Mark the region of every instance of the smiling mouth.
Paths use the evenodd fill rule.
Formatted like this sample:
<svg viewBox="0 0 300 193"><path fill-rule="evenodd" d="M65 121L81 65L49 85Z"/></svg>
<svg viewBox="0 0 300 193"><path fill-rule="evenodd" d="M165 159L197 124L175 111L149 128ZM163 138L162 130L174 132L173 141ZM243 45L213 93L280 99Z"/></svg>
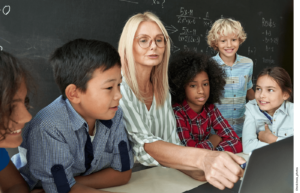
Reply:
<svg viewBox="0 0 300 193"><path fill-rule="evenodd" d="M269 104L269 102L261 101L258 102L262 105Z"/></svg>
<svg viewBox="0 0 300 193"><path fill-rule="evenodd" d="M11 134L17 134L21 133L21 130L23 129L18 129L20 130L16 130L12 132L9 133Z"/></svg>
<svg viewBox="0 0 300 193"><path fill-rule="evenodd" d="M201 102L205 100L205 97L199 97L201 98L196 98L196 100L201 101Z"/></svg>

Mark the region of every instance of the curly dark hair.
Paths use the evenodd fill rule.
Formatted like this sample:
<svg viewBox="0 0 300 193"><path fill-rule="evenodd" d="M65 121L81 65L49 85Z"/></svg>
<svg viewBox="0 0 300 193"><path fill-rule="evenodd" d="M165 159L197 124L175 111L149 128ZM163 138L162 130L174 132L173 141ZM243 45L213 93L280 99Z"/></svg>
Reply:
<svg viewBox="0 0 300 193"><path fill-rule="evenodd" d="M169 81L170 90L172 98L172 104L178 103L182 105L182 103L186 97L185 91L185 87L193 80L198 73L204 71L208 74L210 86L210 95L206 103L209 104L220 103L220 97L222 97L222 90L224 90L226 74L220 65L209 56L205 54L192 51L182 51L172 57L170 62L168 71Z"/></svg>
<svg viewBox="0 0 300 193"><path fill-rule="evenodd" d="M36 88L33 78L23 64L16 58L12 55L4 51L0 51L0 130L4 131L6 132L0 132L0 140L4 140L6 134L10 132L12 128L8 127L9 122L4 120L9 120L13 111L13 100L14 96L19 88L22 81L26 81L25 82L27 89L27 97L33 88L34 91ZM26 104L29 108L29 100L30 99L26 98Z"/></svg>

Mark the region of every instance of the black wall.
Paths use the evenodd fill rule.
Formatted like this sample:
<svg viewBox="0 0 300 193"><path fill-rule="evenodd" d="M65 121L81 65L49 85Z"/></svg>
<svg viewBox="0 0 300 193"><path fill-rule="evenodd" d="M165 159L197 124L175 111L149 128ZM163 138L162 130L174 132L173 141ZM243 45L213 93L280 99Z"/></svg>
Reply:
<svg viewBox="0 0 300 193"><path fill-rule="evenodd" d="M60 95L59 91L54 81L52 71L48 61L48 57L54 49L71 40L77 38L96 39L109 42L117 48L120 35L127 19L138 12L151 11L158 15L165 25L173 42L172 54L179 50L192 49L212 55L217 54L207 46L206 39L207 33L214 21L222 17L231 17L241 22L248 36L247 40L241 46L238 53L251 58L254 62L254 81L258 72L267 66L282 66L288 71L293 79L293 0L164 0L20 0L0 0L0 48L28 61L31 65L33 73L38 74L37 81L39 87L38 94L33 103L34 108L31 113L35 115L39 110L47 105Z"/></svg>

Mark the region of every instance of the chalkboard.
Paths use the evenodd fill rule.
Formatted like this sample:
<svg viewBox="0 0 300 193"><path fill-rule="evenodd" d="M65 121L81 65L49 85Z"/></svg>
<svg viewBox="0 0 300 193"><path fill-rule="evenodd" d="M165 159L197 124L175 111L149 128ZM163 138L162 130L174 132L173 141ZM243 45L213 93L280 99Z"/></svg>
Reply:
<svg viewBox="0 0 300 193"><path fill-rule="evenodd" d="M172 54L182 50L193 50L213 55L217 53L206 45L206 36L214 21L223 17L230 17L241 22L248 36L247 40L241 45L238 53L254 60L254 82L257 73L267 66L281 66L285 68L293 79L293 0L165 0L20 0L0 0L0 48L30 62L34 72L38 75L39 95L33 103L34 108L31 113L35 115L39 110L47 105L60 95L59 90L54 81L51 67L48 61L49 55L58 47L71 40L78 38L95 39L109 42L116 48L123 28L129 17L139 12L150 11L158 15L163 22L173 43L172 48Z"/></svg>

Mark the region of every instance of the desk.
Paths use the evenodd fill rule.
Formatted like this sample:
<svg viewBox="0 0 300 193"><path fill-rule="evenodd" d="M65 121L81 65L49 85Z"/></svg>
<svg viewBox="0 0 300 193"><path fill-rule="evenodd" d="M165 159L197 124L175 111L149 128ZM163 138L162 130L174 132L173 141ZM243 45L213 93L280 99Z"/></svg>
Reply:
<svg viewBox="0 0 300 193"><path fill-rule="evenodd" d="M121 186L103 189L104 190L114 192L143 193L152 193L156 192L163 193L181 193L187 190L189 190L208 182L202 182L195 180L179 171L175 169L163 167L156 167L148 169L132 173L131 179L128 184ZM249 156L243 153L239 153L238 155L242 157L247 160Z"/></svg>

